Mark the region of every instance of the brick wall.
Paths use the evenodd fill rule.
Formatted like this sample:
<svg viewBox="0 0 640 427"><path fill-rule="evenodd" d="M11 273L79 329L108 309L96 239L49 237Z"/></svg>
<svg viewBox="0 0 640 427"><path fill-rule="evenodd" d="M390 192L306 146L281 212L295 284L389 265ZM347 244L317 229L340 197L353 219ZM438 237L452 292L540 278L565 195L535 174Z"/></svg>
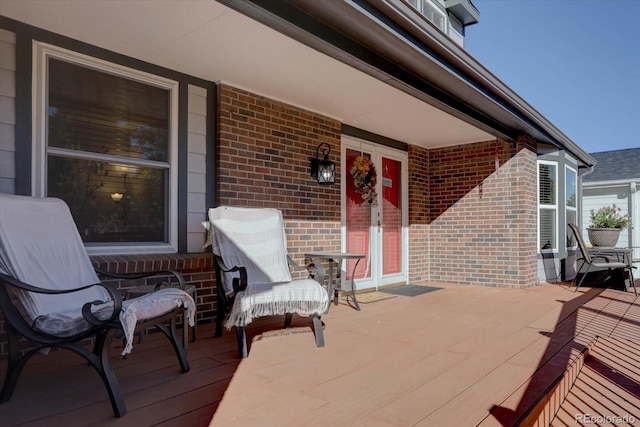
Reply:
<svg viewBox="0 0 640 427"><path fill-rule="evenodd" d="M523 139L517 143L494 141L430 150L409 146L409 282L437 281L498 286L526 287L536 283L535 262L536 186L535 141ZM340 246L340 121L222 84L219 89L219 172L218 186L219 204L239 206L272 207L282 210L285 219L290 253L297 262L303 262L303 252L322 250L338 250ZM309 158L314 155L319 142L326 142L332 147L331 160L336 162L338 181L334 186L320 186L309 174ZM500 167L496 173L496 158Z"/></svg>
<svg viewBox="0 0 640 427"><path fill-rule="evenodd" d="M430 198L429 189L429 149L413 146L409 146L408 156L409 196L409 254L408 275L409 283L421 283L429 280L429 257L430 249L428 245L429 227L429 202Z"/></svg>
<svg viewBox="0 0 640 427"><path fill-rule="evenodd" d="M341 123L334 119L222 84L219 88L218 134L218 203L222 205L277 208L283 212L287 235L289 253L297 263L304 262L303 252L340 249L340 163ZM331 146L330 160L336 164L336 183L332 185L319 185L316 179L309 175L310 158L316 156L316 148L320 142L326 142Z"/></svg>
<svg viewBox="0 0 640 427"><path fill-rule="evenodd" d="M510 287L528 287L536 284L536 229L537 199L535 142L522 137L517 143L509 144L499 141L433 150L429 152L430 192L429 215L431 220L427 245L431 250L429 257L429 280L436 281ZM499 167L496 171L496 158L499 162Z"/></svg>

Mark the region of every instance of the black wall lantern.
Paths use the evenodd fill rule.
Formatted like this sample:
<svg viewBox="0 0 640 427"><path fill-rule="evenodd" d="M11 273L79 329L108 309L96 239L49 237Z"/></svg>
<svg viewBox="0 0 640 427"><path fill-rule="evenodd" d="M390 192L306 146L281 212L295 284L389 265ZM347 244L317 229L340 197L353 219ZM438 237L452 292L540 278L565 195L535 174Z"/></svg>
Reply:
<svg viewBox="0 0 640 427"><path fill-rule="evenodd" d="M328 159L331 149L328 143L324 142L319 144L316 150L316 158L311 158L311 176L317 178L317 182L320 184L331 184L335 183L335 164ZM321 161L319 158L321 148L322 146L322 152L323 158Z"/></svg>

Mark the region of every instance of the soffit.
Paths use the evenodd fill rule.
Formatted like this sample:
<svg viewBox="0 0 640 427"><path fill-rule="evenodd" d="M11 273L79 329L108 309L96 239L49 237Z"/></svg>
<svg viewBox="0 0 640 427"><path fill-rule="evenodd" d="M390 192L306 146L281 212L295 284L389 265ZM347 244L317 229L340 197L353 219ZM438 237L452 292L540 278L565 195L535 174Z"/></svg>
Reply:
<svg viewBox="0 0 640 427"><path fill-rule="evenodd" d="M346 0L331 3L331 8L313 0L283 0L271 3L249 0L242 2L219 0L283 32L378 78L496 136L508 140L525 133L534 137L538 142L569 151L585 166L592 166L595 160L529 104L429 21L415 12L406 2L395 0ZM298 31L281 23L285 20L295 25Z"/></svg>
<svg viewBox="0 0 640 427"><path fill-rule="evenodd" d="M12 1L0 0L0 13L4 16L112 51L207 80L221 82L335 118L346 124L407 143L430 148L484 141L495 138L492 134L397 88L391 80L383 81L303 44L217 2L196 0L164 1L131 0L126 2L58 0L30 0Z"/></svg>

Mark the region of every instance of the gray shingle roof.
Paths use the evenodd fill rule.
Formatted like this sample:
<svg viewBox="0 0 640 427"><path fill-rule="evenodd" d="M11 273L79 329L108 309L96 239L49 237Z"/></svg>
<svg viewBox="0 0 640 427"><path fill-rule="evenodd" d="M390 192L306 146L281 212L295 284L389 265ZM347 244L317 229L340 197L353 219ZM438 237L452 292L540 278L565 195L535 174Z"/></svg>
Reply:
<svg viewBox="0 0 640 427"><path fill-rule="evenodd" d="M613 181L614 180L631 180L633 179L640 180L640 148L626 149L593 153L589 153L597 162L592 173L585 175L583 179L584 182Z"/></svg>

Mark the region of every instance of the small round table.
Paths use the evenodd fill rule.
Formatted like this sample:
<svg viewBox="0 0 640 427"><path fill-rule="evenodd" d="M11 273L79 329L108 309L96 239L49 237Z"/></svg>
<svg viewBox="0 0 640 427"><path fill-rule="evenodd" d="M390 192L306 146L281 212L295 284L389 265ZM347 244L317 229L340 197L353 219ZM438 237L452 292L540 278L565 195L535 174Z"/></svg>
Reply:
<svg viewBox="0 0 640 427"><path fill-rule="evenodd" d="M340 278L341 270L338 264L338 267L335 279L333 275L333 264L336 262L348 259L356 259L352 274L352 286L351 297L356 310L360 311L360 307L356 299L355 278L355 272L360 260L367 255L360 253L332 252L312 252L310 253L305 253L304 256L311 259L324 259L329 261L328 295L330 300L333 293L334 305L338 305L338 291L342 290L341 286L335 282ZM329 311L330 304L328 304L326 312ZM347 293L347 299L350 297Z"/></svg>

